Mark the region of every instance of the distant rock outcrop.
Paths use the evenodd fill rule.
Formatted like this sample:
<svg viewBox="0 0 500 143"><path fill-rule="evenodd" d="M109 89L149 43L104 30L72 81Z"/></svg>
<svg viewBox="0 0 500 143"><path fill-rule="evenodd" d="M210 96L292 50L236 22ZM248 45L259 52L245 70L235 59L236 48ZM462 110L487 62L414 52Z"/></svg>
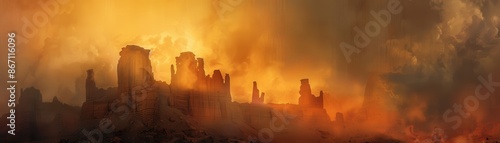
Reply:
<svg viewBox="0 0 500 143"><path fill-rule="evenodd" d="M171 67L171 91L172 97L170 98L173 107L179 109L185 114L190 115L202 121L212 121L227 118L229 115L227 107L231 101L230 88L230 76L227 74L223 77L220 70L214 70L212 76L208 75L205 75L204 64L204 60L200 58L195 59L195 55L191 52L182 52L179 57L176 57L176 71L173 64Z"/></svg>

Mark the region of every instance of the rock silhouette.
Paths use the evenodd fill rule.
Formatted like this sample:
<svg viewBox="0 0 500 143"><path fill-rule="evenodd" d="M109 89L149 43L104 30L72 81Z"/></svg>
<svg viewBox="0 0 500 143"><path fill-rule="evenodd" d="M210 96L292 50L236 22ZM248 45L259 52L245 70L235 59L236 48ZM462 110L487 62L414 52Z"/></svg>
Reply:
<svg viewBox="0 0 500 143"><path fill-rule="evenodd" d="M301 79L299 104L278 104L264 103L264 93L259 91L257 83L253 82L252 104L232 102L230 89L231 81L229 74L224 74L219 70L214 70L211 75L205 72L203 58L196 58L193 52L183 52L176 59L176 63L171 65L171 79L170 84L155 80L149 57L150 51L141 47L133 45L128 45L121 50L117 68L118 87L103 89L97 87L93 69L88 69L85 84L85 101L80 108L76 107L69 107L55 98L49 103L42 103L40 92L34 88L28 88L22 92L20 104L20 116L27 121L20 121L21 129L28 131L25 141L48 141L59 138L61 142L75 142L89 139L81 132L83 130L102 134L102 140L106 142L128 141L133 142L147 141L152 142L170 141L174 140L182 142L237 142L248 141L248 136L258 137L264 130L273 129L273 134L277 134L289 128L293 128L280 135L273 136L273 140L280 141L288 141L290 134L299 134L305 131L301 128L309 128L321 131L323 136L327 135L331 122L323 106L323 94L321 90L319 98L312 94L308 79ZM44 136L39 133L49 125L54 125L51 129L54 133ZM51 120L44 120L44 114L51 112ZM113 129L107 132L100 127L104 124ZM306 138L317 142L321 137ZM22 139L12 138L5 141L17 141ZM65 108L68 110L53 109L51 108Z"/></svg>

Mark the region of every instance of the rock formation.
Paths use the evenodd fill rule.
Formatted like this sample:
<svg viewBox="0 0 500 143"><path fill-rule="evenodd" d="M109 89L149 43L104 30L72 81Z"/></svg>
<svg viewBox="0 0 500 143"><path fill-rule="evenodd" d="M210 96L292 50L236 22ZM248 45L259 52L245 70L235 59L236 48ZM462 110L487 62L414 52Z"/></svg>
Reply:
<svg viewBox="0 0 500 143"><path fill-rule="evenodd" d="M42 98L41 94L39 90L32 87L30 88L22 89L19 104L17 107L16 114L17 118L16 123L18 131L18 134L28 134L27 138L30 139L36 139L37 135L36 131L38 128L37 119L40 119L40 113L37 109L41 107L42 102Z"/></svg>
<svg viewBox="0 0 500 143"><path fill-rule="evenodd" d="M151 62L149 56L150 51L138 46L132 45L127 45L120 53L120 58L118 62L117 70L118 78L118 90L122 93L127 92L131 92L134 87L142 86L145 84L149 84L154 80L152 71Z"/></svg>
<svg viewBox="0 0 500 143"><path fill-rule="evenodd" d="M264 104L264 93L259 91L257 83L253 82L252 104L232 102L230 89L231 85L230 76L218 70L214 70L211 75L205 73L203 58L196 58L192 52L183 52L176 59L175 65L171 65L171 80L169 84L154 79L148 50L138 46L129 45L121 49L117 70L118 87L103 89L97 87L93 69L86 70L85 91L85 101L80 109L71 107L59 101L57 97L53 98L52 102L42 104L40 92L33 88L23 89L20 102L19 113L23 120L18 121L23 125L18 130L33 131L27 140L36 140L40 138L62 138L71 136L67 143L80 140L72 137L74 133L83 136L81 132L82 128L90 130L102 123L103 119L112 120L112 124L116 127L112 133L102 136L109 141L125 139L132 142L151 141L157 142L173 139L178 139L182 142L196 142L205 141L214 142L245 141L249 135L258 136L260 129L270 128L270 122L273 128L277 125L283 125L298 128L326 128L330 120L323 106L323 91L318 98L312 94L308 79L301 80L299 105L291 104ZM286 136L276 136L277 140L287 140ZM294 134L302 133L302 130L295 129ZM197 127L214 130L200 131ZM43 134L39 134L39 130L49 130ZM42 123L46 126L40 128L38 123ZM167 133L175 135L164 135ZM302 127L297 125L307 125ZM294 121L296 125L292 125Z"/></svg>
<svg viewBox="0 0 500 143"><path fill-rule="evenodd" d="M95 119L101 119L108 115L116 105L112 106L112 103L120 102L130 108L132 114L138 117L141 122L146 125L153 125L158 116L159 97L158 96L158 88L155 83L149 58L149 51L141 47L133 45L129 45L121 49L117 70L118 80L118 87L116 91L112 88L107 90L99 89L95 86L95 82L93 76L94 75L93 70L87 70L86 91L86 100L82 106L82 118L84 122Z"/></svg>
<svg viewBox="0 0 500 143"><path fill-rule="evenodd" d="M182 52L179 57L176 57L176 69L174 69L174 65L171 66L171 85L172 93L171 102L173 107L179 109L184 113L195 117L203 121L211 121L226 118L229 116L227 106L231 102L230 87L230 78L228 74L223 77L220 70L214 70L211 78L210 75L205 75L204 64L204 60L200 58L195 59L195 55L190 52Z"/></svg>
<svg viewBox="0 0 500 143"><path fill-rule="evenodd" d="M299 93L301 95L299 98L299 105L306 108L323 108L323 91L320 91L320 96L318 97L314 97L316 96L312 94L311 88L309 83L309 79L302 79Z"/></svg>
<svg viewBox="0 0 500 143"><path fill-rule="evenodd" d="M261 94L261 96L259 96L259 90L257 86L257 84L254 80L253 85L252 99L252 103L264 103L264 97L265 95L263 91Z"/></svg>
<svg viewBox="0 0 500 143"><path fill-rule="evenodd" d="M127 45L120 53L120 58L118 64L117 70L118 80L118 94L122 100L130 101L129 107L131 107L132 113L136 115L147 126L155 124L155 120L159 116L158 113L159 100L152 70L151 63L149 56L150 51L141 47L133 45Z"/></svg>
<svg viewBox="0 0 500 143"><path fill-rule="evenodd" d="M42 96L41 91L33 87L21 89L19 101L16 105L16 113L15 111L16 121L15 123L16 127L16 136L9 135L5 132L0 133L0 142L29 142L38 141L46 139L56 139L62 136L67 136L75 132L79 125L79 107L70 106L61 102L55 96L51 102L42 102ZM0 123L4 125L4 126L0 126L0 130L8 131L8 126L5 126L9 120L0 120ZM9 115L7 113L1 117L4 119ZM55 142L53 141L44 141L47 142Z"/></svg>

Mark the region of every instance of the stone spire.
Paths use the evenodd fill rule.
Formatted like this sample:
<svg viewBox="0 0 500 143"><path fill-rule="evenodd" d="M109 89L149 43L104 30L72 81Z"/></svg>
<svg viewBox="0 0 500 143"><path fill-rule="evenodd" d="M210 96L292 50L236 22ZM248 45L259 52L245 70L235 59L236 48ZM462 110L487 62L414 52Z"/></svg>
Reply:
<svg viewBox="0 0 500 143"><path fill-rule="evenodd" d="M257 86L257 82L255 80L253 83L252 101L252 103L263 103L264 101L264 95L266 95L262 92L261 96L259 96L259 90Z"/></svg>

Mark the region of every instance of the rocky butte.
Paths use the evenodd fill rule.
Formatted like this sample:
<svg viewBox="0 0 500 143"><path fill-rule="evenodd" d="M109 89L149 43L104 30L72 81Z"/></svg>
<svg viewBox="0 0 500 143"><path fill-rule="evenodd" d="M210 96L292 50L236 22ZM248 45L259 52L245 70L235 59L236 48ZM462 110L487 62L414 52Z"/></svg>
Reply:
<svg viewBox="0 0 500 143"><path fill-rule="evenodd" d="M80 129L79 120L79 116L80 108L78 107L68 105L63 103L58 100L57 96L50 102L42 102L42 96L39 90L32 87L21 89L19 102L16 106L16 136L9 135L5 132L0 133L0 142L31 142L35 141L58 142L60 138L67 137L74 135L75 131ZM8 126L0 126L0 130L7 131ZM5 120L0 120L0 124L7 124ZM5 119L8 115L4 114L1 119Z"/></svg>
<svg viewBox="0 0 500 143"><path fill-rule="evenodd" d="M230 91L231 83L230 75L224 74L219 70L215 70L208 75L204 68L204 59L195 57L192 52L183 52L176 59L176 63L171 65L171 79L170 84L155 80L149 57L150 51L141 47L133 45L128 45L121 50L117 68L118 87L103 89L97 87L93 69L86 70L87 76L85 82L85 101L80 108L72 107L60 102L55 98L52 103L42 103L39 91L34 88L25 89L21 95L19 119L25 119L18 124L27 126L19 127L19 132L26 132L27 138L19 137L6 139L2 138L0 141L49 141L58 139L62 142L76 142L90 139L82 133L82 129L105 142L171 142L240 142L244 141L303 142L317 142L331 139L330 135L332 131L333 124L323 107L323 98L326 94L321 91L318 97L312 94L308 79L300 79L299 104L265 104L264 99L265 93L260 93L256 82L253 82L252 103L240 103L232 102ZM109 131L97 130L103 123L111 127ZM51 133L43 134L48 127ZM343 120L342 114L338 113L339 118Z"/></svg>

